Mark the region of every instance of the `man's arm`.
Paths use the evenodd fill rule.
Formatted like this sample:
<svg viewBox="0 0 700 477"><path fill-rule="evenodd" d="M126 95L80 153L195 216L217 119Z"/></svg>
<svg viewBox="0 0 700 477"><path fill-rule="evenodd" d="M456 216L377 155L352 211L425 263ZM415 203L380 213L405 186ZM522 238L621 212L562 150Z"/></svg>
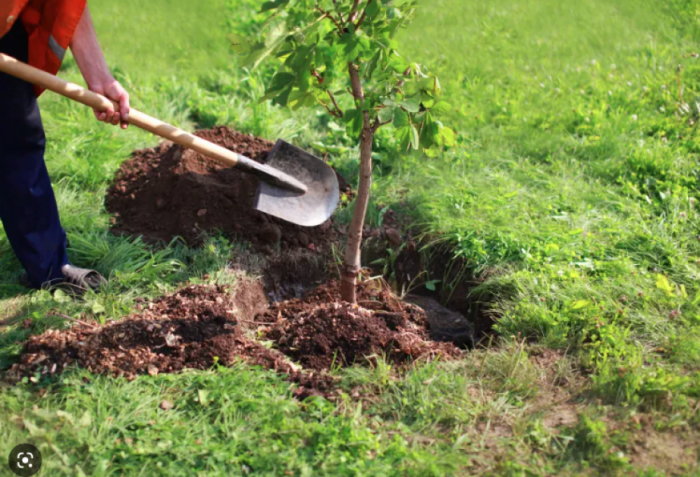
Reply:
<svg viewBox="0 0 700 477"><path fill-rule="evenodd" d="M120 111L116 112L111 108L106 112L95 111L95 115L98 120L115 125L121 122L121 126L124 130L128 125L129 101L129 95L120 84L111 74L107 65L102 51L98 42L89 10L87 5L72 39L70 47L77 64L90 90L103 95L110 99L117 101L120 105Z"/></svg>

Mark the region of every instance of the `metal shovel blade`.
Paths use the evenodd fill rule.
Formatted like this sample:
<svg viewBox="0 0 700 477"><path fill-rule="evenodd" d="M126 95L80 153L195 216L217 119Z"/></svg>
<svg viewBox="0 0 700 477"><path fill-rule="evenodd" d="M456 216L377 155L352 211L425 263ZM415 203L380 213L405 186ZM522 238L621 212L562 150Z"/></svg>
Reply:
<svg viewBox="0 0 700 477"><path fill-rule="evenodd" d="M254 208L262 212L295 224L309 227L319 225L326 221L337 208L339 201L339 186L335 171L322 160L291 144L280 139L276 143L270 154L266 165L278 170L296 179L305 185L308 190L303 194L278 187L261 180L255 201Z"/></svg>

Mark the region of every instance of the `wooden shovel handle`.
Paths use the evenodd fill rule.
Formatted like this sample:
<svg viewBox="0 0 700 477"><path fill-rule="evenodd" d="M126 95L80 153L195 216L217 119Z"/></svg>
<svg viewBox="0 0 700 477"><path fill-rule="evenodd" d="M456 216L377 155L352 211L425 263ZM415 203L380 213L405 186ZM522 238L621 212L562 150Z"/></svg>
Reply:
<svg viewBox="0 0 700 477"><path fill-rule="evenodd" d="M95 110L104 112L111 107L115 111L119 111L119 104L103 96L24 63L4 54L0 53L0 71L21 79L69 98L90 107ZM252 161L231 151L196 136L169 124L152 117L133 108L130 108L128 123L161 137L215 159L229 166L248 166L248 161Z"/></svg>

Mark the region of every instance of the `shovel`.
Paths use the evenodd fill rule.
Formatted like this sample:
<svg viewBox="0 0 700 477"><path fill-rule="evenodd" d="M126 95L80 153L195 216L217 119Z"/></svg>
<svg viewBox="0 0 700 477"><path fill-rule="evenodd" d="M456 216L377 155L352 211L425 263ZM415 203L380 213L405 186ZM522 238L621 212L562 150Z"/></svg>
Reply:
<svg viewBox="0 0 700 477"><path fill-rule="evenodd" d="M320 159L282 140L278 140L264 165L173 126L130 107L129 123L156 135L193 150L229 166L233 166L254 175L260 179L260 186L256 195L254 209L301 226L314 226L325 222L337 207L339 200L339 186L334 170ZM111 107L118 112L119 105L105 97L0 53L0 71L64 96L100 111L105 111Z"/></svg>

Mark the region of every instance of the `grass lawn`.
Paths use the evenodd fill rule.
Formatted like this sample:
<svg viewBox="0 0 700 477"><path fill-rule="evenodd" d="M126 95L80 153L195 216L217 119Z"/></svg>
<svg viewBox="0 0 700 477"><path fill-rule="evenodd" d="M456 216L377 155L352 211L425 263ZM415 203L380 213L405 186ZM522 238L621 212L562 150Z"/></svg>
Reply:
<svg viewBox="0 0 700 477"><path fill-rule="evenodd" d="M700 443L700 223L697 209L700 102L700 7L693 0L580 0L572 3L549 0L433 0L424 4L411 28L400 35L408 58L436 69L453 108L448 122L458 133L457 146L434 159L400 153L388 135L379 135L374 202L401 210L426 236L426 259L437 249L449 250L471 284L470 297L497 319L494 335L463 361L425 364L400 372L385 363L337 371L348 396L334 403L314 398L301 402L292 398L289 383L270 372L246 366L124 380L74 370L50 382L0 385L0 454L27 440L40 446L48 475L697 475ZM155 298L189 282L232 281L228 262L246 249L214 236L199 250L177 243L153 249L137 239L112 237L102 199L115 171L132 150L157 143L156 138L132 128L125 132L98 123L84 107L46 93L40 102L49 141L47 159L75 264L94 267L110 277L109 289L79 302L61 294L28 293L16 283L22 269L0 231L0 370L15 362L26 336L71 323L64 316L105 322L131 313L137 297ZM187 129L224 124L267 138L286 137L303 144L348 146L349 141L328 126L328 116L314 111L287 112L259 102L271 70L241 70L226 38L230 32L253 34L258 21L253 0L114 2L94 0L89 3L110 65L132 94L134 106ZM356 150L331 157L351 178L356 171ZM79 82L77 67L69 57L60 75ZM448 293L452 277L434 277ZM164 399L175 404L167 413L158 407Z"/></svg>

